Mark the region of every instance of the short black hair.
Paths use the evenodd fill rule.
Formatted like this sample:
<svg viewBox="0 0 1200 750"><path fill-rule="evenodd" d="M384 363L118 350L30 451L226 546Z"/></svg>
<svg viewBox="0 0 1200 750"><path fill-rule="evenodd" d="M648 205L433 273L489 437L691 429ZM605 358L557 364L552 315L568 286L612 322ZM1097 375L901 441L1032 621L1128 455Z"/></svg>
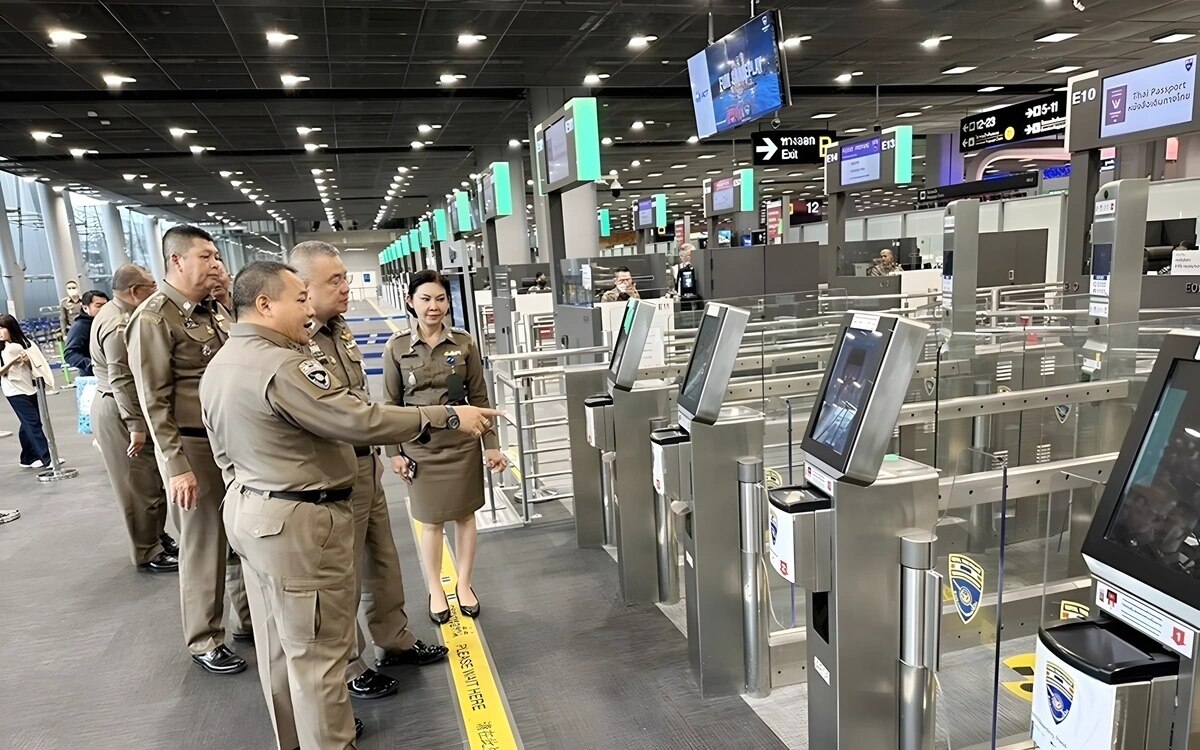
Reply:
<svg viewBox="0 0 1200 750"><path fill-rule="evenodd" d="M626 266L622 266L615 267L614 271L614 275L624 272L632 274L631 270Z"/></svg>
<svg viewBox="0 0 1200 750"><path fill-rule="evenodd" d="M197 227L189 225L178 225L168 230L163 236L163 252L164 260L169 262L171 255L181 256L185 255L196 241L214 242L213 237L206 231Z"/></svg>
<svg viewBox="0 0 1200 750"><path fill-rule="evenodd" d="M106 302L110 300L109 294L101 290L91 290L84 293L81 298L82 303L84 306L88 306L93 302L96 297L102 297Z"/></svg>
<svg viewBox="0 0 1200 750"><path fill-rule="evenodd" d="M234 280L231 296L239 318L244 313L255 309L256 301L260 295L265 295L272 300L279 299L283 291L283 283L281 277L284 272L297 273L295 268L287 264L273 261L256 261L249 264L240 271Z"/></svg>
<svg viewBox="0 0 1200 750"><path fill-rule="evenodd" d="M407 298L411 298L415 293L418 288L427 283L436 283L441 285L445 290L449 298L450 294L450 284L448 279L438 271L433 269L426 269L413 275L408 285L408 294L405 303L405 307L409 314L415 317L416 315L415 309L407 302Z"/></svg>

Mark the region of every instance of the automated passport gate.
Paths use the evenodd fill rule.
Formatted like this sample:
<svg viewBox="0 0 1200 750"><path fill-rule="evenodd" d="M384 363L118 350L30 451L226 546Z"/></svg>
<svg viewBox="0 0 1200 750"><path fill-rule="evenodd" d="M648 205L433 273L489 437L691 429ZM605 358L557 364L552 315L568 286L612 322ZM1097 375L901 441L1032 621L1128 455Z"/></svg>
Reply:
<svg viewBox="0 0 1200 750"><path fill-rule="evenodd" d="M745 633L741 568L739 492L739 465L744 458L762 458L766 420L761 413L741 407L721 407L749 317L748 311L712 302L705 307L690 360L678 392L678 426L653 431L654 489L671 499L680 543L683 548L689 659L703 696L738 694L746 688Z"/></svg>
<svg viewBox="0 0 1200 750"><path fill-rule="evenodd" d="M1164 341L1083 544L1083 557L1093 577L1093 619L1044 628L1039 634L1032 727L1033 740L1040 746L1072 750L1088 748L1191 750L1200 747L1200 699L1196 647L1200 624L1200 361L1200 334L1173 331Z"/></svg>
<svg viewBox="0 0 1200 750"><path fill-rule="evenodd" d="M658 308L653 303L630 299L627 304L611 357L608 372L609 392L590 396L585 402L588 442L601 452L601 485L604 499L606 540L617 547L618 572L623 598L627 604L649 603L674 600L678 593L668 584L673 578L668 571L660 571L656 501L652 480L650 437L654 421L666 419L673 397L674 387L659 381L636 382L641 359Z"/></svg>
<svg viewBox="0 0 1200 750"><path fill-rule="evenodd" d="M934 530L938 514L938 476L934 469L907 459L886 456L900 410L929 330L926 325L892 316L856 313L847 317L804 436L805 485L770 492L769 524L773 567L807 592L807 622L809 747L833 750L887 749L933 750L935 694L934 680L940 647L941 577L935 570Z"/></svg>

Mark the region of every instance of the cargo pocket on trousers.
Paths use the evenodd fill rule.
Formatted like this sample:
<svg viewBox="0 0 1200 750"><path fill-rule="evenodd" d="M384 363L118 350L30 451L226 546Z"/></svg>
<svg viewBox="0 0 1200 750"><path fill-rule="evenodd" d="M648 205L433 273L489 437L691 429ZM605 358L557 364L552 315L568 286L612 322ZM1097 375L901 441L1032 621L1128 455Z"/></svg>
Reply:
<svg viewBox="0 0 1200 750"><path fill-rule="evenodd" d="M285 638L289 640L311 642L317 640L321 622L319 591L313 588L290 585L286 582L283 587L281 608L282 616L279 623Z"/></svg>

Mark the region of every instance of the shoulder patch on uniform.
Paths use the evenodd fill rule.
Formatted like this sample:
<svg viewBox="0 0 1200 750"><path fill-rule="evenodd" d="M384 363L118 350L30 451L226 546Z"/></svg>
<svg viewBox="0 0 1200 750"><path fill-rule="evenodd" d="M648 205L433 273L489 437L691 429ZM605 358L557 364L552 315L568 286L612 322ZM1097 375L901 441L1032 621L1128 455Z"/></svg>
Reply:
<svg viewBox="0 0 1200 750"><path fill-rule="evenodd" d="M315 385L323 390L329 390L331 386L331 379L329 374L319 362L310 359L302 361L298 366L303 375Z"/></svg>
<svg viewBox="0 0 1200 750"><path fill-rule="evenodd" d="M137 317L146 321L152 324L161 324L164 318L156 312L144 309Z"/></svg>

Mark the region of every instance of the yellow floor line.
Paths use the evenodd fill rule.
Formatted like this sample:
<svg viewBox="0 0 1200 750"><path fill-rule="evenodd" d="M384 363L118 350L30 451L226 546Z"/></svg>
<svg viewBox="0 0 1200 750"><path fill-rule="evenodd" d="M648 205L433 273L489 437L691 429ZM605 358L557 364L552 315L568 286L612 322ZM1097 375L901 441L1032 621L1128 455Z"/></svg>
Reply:
<svg viewBox="0 0 1200 750"><path fill-rule="evenodd" d="M458 579L454 559L447 541L443 538L441 582L451 609L451 619L440 627L443 643L449 650L448 661L459 708L471 750L518 750L521 746L503 697L499 683L489 658L482 632L475 620L464 617L458 604L456 590ZM421 541L421 524L410 519L414 536L419 550ZM385 315L373 300L367 299L368 304L381 316ZM385 323L394 331L401 330L390 319Z"/></svg>

